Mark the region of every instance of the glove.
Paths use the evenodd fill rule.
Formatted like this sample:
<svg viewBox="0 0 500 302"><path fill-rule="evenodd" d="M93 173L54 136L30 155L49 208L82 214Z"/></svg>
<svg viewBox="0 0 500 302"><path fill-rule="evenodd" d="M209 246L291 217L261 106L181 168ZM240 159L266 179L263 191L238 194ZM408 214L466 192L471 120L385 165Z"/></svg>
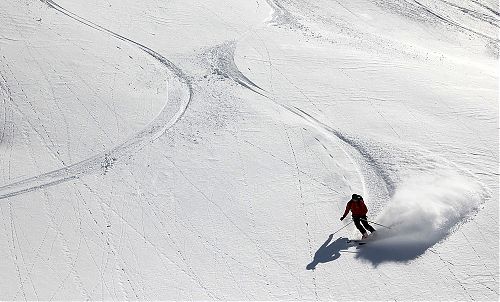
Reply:
<svg viewBox="0 0 500 302"><path fill-rule="evenodd" d="M345 217L346 216L342 216L340 219L340 221L344 221L343 220Z"/></svg>

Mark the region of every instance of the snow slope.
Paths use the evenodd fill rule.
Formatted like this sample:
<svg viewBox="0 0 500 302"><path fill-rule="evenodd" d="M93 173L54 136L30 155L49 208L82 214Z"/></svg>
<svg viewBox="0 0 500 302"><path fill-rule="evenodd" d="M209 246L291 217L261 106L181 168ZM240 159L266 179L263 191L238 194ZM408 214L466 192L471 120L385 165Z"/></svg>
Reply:
<svg viewBox="0 0 500 302"><path fill-rule="evenodd" d="M499 10L497 1L475 0L229 1L7 0L0 4L0 300L495 300L499 297L498 77ZM363 195L370 211L368 218L391 229L376 225L379 240L360 247L346 242L360 234L348 220L338 221L352 192Z"/></svg>

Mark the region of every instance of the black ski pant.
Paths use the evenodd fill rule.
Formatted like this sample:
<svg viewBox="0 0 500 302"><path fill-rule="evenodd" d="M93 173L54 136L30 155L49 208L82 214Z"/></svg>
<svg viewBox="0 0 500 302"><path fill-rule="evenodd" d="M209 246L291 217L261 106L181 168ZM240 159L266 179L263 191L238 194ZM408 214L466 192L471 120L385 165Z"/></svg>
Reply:
<svg viewBox="0 0 500 302"><path fill-rule="evenodd" d="M368 223L367 218L367 216L354 216L353 214L352 218L356 227L362 234L366 233L366 230L371 231L369 232L373 232L376 230Z"/></svg>

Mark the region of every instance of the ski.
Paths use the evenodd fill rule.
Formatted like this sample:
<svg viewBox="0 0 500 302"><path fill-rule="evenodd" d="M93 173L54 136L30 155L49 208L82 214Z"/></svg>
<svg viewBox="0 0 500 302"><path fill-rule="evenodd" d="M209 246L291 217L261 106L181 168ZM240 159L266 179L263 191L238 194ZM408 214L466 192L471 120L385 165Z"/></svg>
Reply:
<svg viewBox="0 0 500 302"><path fill-rule="evenodd" d="M365 240L356 240L352 239L354 240L348 240L347 243L357 243L359 245L363 245L367 243L367 241Z"/></svg>

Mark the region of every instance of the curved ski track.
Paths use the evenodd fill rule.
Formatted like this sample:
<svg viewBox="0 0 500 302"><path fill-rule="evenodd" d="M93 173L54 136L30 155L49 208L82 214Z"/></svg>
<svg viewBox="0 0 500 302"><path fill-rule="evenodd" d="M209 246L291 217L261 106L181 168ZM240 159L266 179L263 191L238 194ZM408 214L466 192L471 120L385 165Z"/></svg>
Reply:
<svg viewBox="0 0 500 302"><path fill-rule="evenodd" d="M442 15L438 12L425 5L417 0L401 0L409 5L420 9L427 14L443 23L471 33L483 38L491 42L499 43L500 39L497 37L493 37L470 28ZM287 23L291 26L300 30L307 28L308 27L301 23L297 17L293 16L293 14L282 5L279 0L266 0L273 10L272 18L271 22L279 25ZM498 18L492 17L486 15L451 3L445 0L440 0L440 1L461 11L480 21L486 22L499 29ZM496 17L500 15L498 12L491 8L474 0L471 1L493 13ZM338 1L336 2L345 9L353 14L356 14L350 10Z"/></svg>
<svg viewBox="0 0 500 302"><path fill-rule="evenodd" d="M258 93L276 104L302 119L314 127L336 137L340 141L342 149L354 164L358 166L358 173L364 186L366 180L372 180L386 187L377 193L381 193L387 197L391 196L395 190L396 182L388 171L384 169L362 143L338 130L331 127L322 122L318 119L300 108L283 104L277 101L275 97L270 96L266 91L257 86L256 87L267 93ZM300 23L299 20L282 5L279 0L266 0L269 5L273 10L271 22L279 25L285 23L300 30L307 28ZM427 12L436 18L444 22L470 32L488 40L497 42L499 40L479 32L475 31L443 17L435 13L428 8L416 0L402 0L406 2L412 1ZM372 170L373 174L362 169L359 164L365 165ZM358 157L359 155L362 162L358 162L352 157ZM353 151L346 150L342 145L352 150ZM490 23L488 20L482 19L482 21ZM499 14L493 10L496 15ZM379 179L373 179L375 177Z"/></svg>
<svg viewBox="0 0 500 302"><path fill-rule="evenodd" d="M210 48L206 52L209 56L208 60L214 73L222 75L225 77L230 79L242 86L252 91L265 97L266 96L259 91L266 91L260 87L243 74L238 68L234 60L234 55L237 42L232 40L226 42L219 45L214 46Z"/></svg>
<svg viewBox="0 0 500 302"><path fill-rule="evenodd" d="M381 182L385 185L387 193L392 193L394 190L394 183L390 176L381 167L377 165L374 159L362 144L340 132L340 131L332 128L298 107L285 105L279 102L273 97L269 95L269 92L259 86L242 73L238 68L234 60L234 53L236 45L235 41L231 41L212 48L208 52L212 54L213 63L212 67L216 69L218 73L247 89L266 98L309 124L334 136L361 156L366 164L375 169L374 173L381 178ZM348 151L342 148L348 157L354 161ZM279 6L279 9L286 10L280 6ZM359 172L361 176L363 174Z"/></svg>
<svg viewBox="0 0 500 302"><path fill-rule="evenodd" d="M486 34L484 34L475 30L462 25L450 19L443 16L429 7L423 4L416 0L412 1L429 14L433 16L444 23L448 24L469 32L475 34L488 40L497 43L500 41L500 39L492 37ZM456 7L462 11L484 22L487 22L492 25L498 28L498 25L483 17L481 19L480 15L474 12L461 7L458 7L449 3L446 1L441 1L449 5Z"/></svg>
<svg viewBox="0 0 500 302"><path fill-rule="evenodd" d="M183 115L187 109L192 99L193 94L193 90L191 82L187 75L179 68L166 58L150 48L140 43L125 37L103 27L73 13L67 10L51 0L40 0L45 4L63 14L81 23L94 29L108 34L117 39L133 44L168 68L180 81L187 90L188 94L187 100L183 100L181 96L176 96L180 107L178 111L169 119L169 112L166 107L169 103L169 99L156 117L143 129L124 142L108 150L71 165L0 187L0 199L6 198L29 192L75 179L98 169L104 168L107 169L116 159L133 154L134 150L138 150L148 142L153 141L174 125Z"/></svg>
<svg viewBox="0 0 500 302"><path fill-rule="evenodd" d="M243 74L234 63L229 66L224 66L222 69L227 72L226 76L235 82L248 89L260 95L294 115L313 127L330 135L338 139L342 150L357 168L358 174L365 190L366 179L380 178L374 181L384 186L379 193L381 193L385 196L390 195L394 192L395 188L394 182L390 175L381 167L366 148L359 142L353 138L346 135L340 131L325 124L302 109L294 106L290 106L277 101L275 97L270 96L268 92L255 84L245 76ZM363 164L372 169L373 174L369 172L361 172L365 170L359 167L360 163L355 161L355 157L361 158ZM348 152L344 146L352 150ZM231 69L236 67L236 71ZM231 62L235 62L232 58Z"/></svg>
<svg viewBox="0 0 500 302"><path fill-rule="evenodd" d="M251 90L263 96L312 126L333 136L340 140L341 148L347 156L357 168L360 179L363 185L363 189L365 189L366 182L365 178L370 179L370 173L364 172L353 157L359 156L366 165L372 168L374 176L380 179L374 181L379 183L386 187L380 191L385 191L382 195L391 195L395 189L395 185L393 180L389 174L381 167L364 146L353 138L346 135L340 131L327 125L300 108L280 103L274 98L268 94L268 92L250 81L253 87L259 89L264 93L257 92L253 88ZM287 23L301 30L306 28L282 5L277 0L266 0L269 6L274 10L272 22L279 24ZM249 79L245 76L240 80L234 80L241 84L242 81L248 83ZM233 74L244 74L238 70L238 73L234 72ZM351 149L351 152L345 149L344 147ZM246 87L250 89L247 85L242 85ZM234 64L236 68L238 67Z"/></svg>
<svg viewBox="0 0 500 302"><path fill-rule="evenodd" d="M222 75L249 90L264 97L304 121L311 126L332 136L338 139L343 151L356 167L364 190L366 187L366 180L369 179L378 184L379 191L377 193L386 197L394 192L395 188L394 182L390 175L381 167L366 148L361 143L337 130L327 125L300 108L284 104L278 101L276 97L271 96L268 91L260 87L241 72L236 64L234 60L235 47L237 42L233 41L230 41L216 46L207 51L210 55L212 68L216 69L218 75ZM274 11L273 15L281 16L286 15L285 20L280 20L281 23L286 22L293 24L298 24L292 15L282 6L274 0L266 0ZM371 171L366 171L359 166L365 165L373 170ZM358 158L362 161L360 162L354 158ZM346 147L352 151L346 150ZM377 209L380 205L375 206Z"/></svg>

